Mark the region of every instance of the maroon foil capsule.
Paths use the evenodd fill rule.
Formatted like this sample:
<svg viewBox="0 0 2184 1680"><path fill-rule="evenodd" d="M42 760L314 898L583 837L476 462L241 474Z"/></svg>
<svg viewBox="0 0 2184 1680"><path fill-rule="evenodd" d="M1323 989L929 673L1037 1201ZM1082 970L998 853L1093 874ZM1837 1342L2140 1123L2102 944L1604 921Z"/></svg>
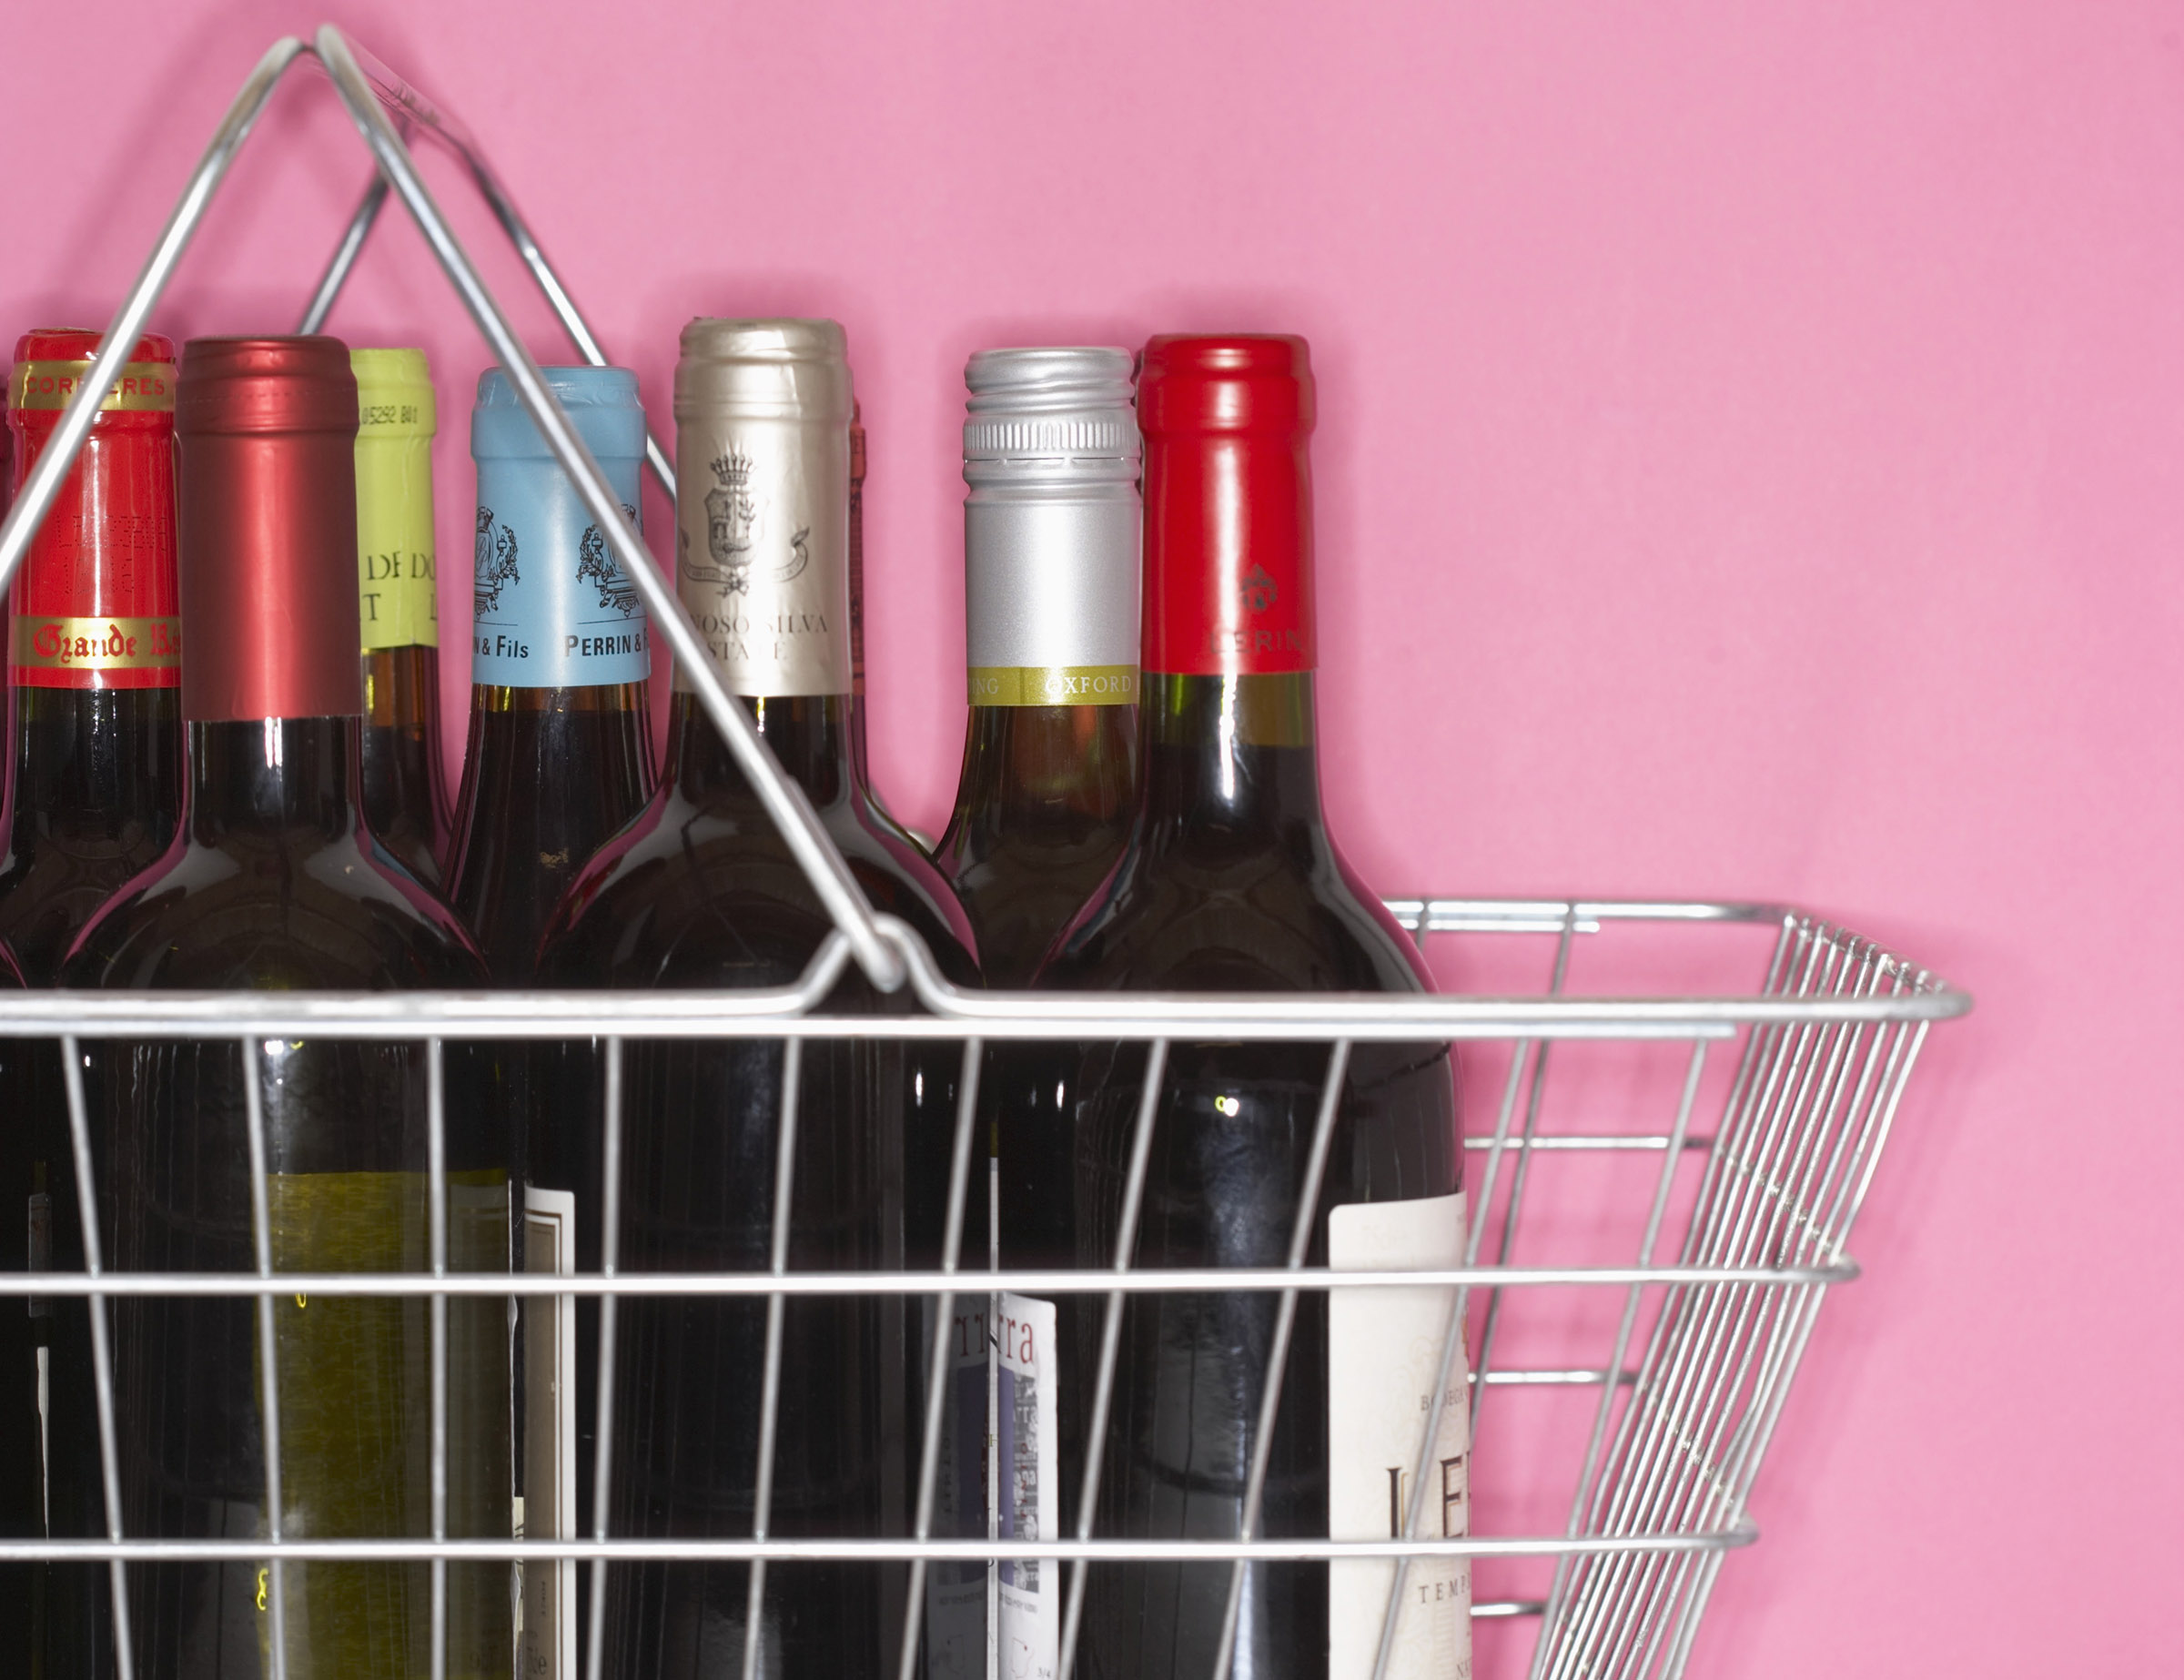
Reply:
<svg viewBox="0 0 2184 1680"><path fill-rule="evenodd" d="M196 339L185 343L177 384L175 431L178 441L178 557L185 647L181 690L182 716L193 723L354 714L363 710L356 563L355 441L359 422L358 394L347 345L330 336Z"/></svg>

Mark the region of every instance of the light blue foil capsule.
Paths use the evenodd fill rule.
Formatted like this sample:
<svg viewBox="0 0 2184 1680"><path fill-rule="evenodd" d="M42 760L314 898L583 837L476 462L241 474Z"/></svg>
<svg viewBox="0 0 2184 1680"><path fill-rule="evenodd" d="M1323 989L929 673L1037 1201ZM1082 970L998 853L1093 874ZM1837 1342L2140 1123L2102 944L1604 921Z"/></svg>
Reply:
<svg viewBox="0 0 2184 1680"><path fill-rule="evenodd" d="M531 688L562 688L642 682L650 673L650 625L641 599L611 541L598 528L500 368L481 374L471 420L471 450L477 468L473 683ZM584 367L544 368L545 380L600 466L632 526L641 528L639 485L646 433L635 373L625 369Z"/></svg>

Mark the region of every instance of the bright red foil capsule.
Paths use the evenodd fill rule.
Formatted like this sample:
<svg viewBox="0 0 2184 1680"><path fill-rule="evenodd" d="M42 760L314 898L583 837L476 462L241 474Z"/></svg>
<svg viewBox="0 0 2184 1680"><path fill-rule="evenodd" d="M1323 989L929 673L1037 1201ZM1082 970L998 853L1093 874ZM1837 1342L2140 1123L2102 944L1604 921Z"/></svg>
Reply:
<svg viewBox="0 0 2184 1680"><path fill-rule="evenodd" d="M1153 338L1143 351L1138 410L1144 440L1145 500L1143 665L1146 673L1198 675L1290 673L1315 668L1311 496L1307 449L1316 414L1307 341L1288 335L1166 335Z"/></svg>
<svg viewBox="0 0 2184 1680"><path fill-rule="evenodd" d="M140 339L16 571L11 592L10 679L18 686L68 689L174 688L181 673L176 553L173 432L176 377L174 344L160 335ZM33 470L96 351L102 334L87 329L32 330L18 340L10 379L8 421L20 445L15 452L17 483Z"/></svg>

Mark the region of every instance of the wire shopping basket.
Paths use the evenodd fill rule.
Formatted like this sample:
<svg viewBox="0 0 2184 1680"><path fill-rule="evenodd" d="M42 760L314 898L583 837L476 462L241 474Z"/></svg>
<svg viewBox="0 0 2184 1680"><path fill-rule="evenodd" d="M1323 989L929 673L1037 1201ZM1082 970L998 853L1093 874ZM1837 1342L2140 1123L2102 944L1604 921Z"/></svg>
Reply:
<svg viewBox="0 0 2184 1680"><path fill-rule="evenodd" d="M716 676L691 620L425 187L405 137L424 135L459 157L584 358L608 359L480 151L453 121L329 26L275 44L238 95L0 532L3 587L68 471L134 343L249 130L282 76L300 61L322 66L372 155L377 170L300 324L323 323L390 190L407 207L519 393L836 925L798 982L776 989L657 993L34 993L8 999L0 1037L60 1039L86 1255L84 1271L27 1275L24 1291L88 1298L108 1534L104 1541L0 1541L0 1561L109 1562L121 1674L128 1675L128 1562L295 1562L330 1559L430 1562L439 1628L449 1562L576 1560L591 1566L593 1604L615 1564L667 1559L748 1563L754 1583L769 1563L834 1558L908 1565L899 1672L915 1675L926 1568L1054 1558L1068 1570L1060 1676L1070 1675L1085 1579L1105 1562L1258 1560L1378 1561L1390 1589L1374 1680L1388 1670L1393 1607L1418 1571L1472 1560L1483 1667L1548 1677L1680 1674L1727 1551L1754 1541L1749 1497L1828 1288L1857 1275L1845 1250L1929 1025L1967 1012L1970 998L1869 941L1794 908L1745 904L1412 899L1390 906L1465 995L1410 997L1006 994L960 990L940 977L915 933L873 912L811 811ZM766 1394L778 1392L783 1303L797 1296L856 1293L935 1300L942 1325L959 1297L1085 1295L1103 1301L1108 1329L1088 1392L1100 1418L1117 1385L1117 1322L1125 1295L1165 1291L1270 1292L1289 1316L1302 1291L1400 1288L1449 1292L1438 1408L1469 1331L1471 1428L1494 1423L1474 1480L1474 1509L1533 1528L1418 1538L1437 1414L1425 1418L1412 1495L1383 1542L1254 1534L1268 1463L1255 1456L1237 1540L1105 1538L1088 1497L1073 1535L936 1539L933 1516L944 1346L935 1333L911 1533L902 1539L784 1539L768 1533L772 1409L761 1422L755 1522L749 1539L630 1540L605 1532L613 1455L600 1431L595 1533L580 1539L449 1539L444 1498L449 1432L444 1382L433 1388L431 1536L335 1540L282 1535L270 1453L266 1535L207 1541L129 1536L121 1523L107 1300L129 1296L274 1299L289 1294L428 1298L436 1371L446 1369L447 1301L461 1297L597 1297L607 1350L617 1300L676 1294L767 1300ZM787 1265L794 1096L783 1102L770 1270L662 1276L618 1270L615 1194L609 1195L596 1274L460 1274L449 1270L444 1047L451 1040L599 1038L604 1042L606 1183L621 1169L622 1045L643 1038L810 1039L959 1040L964 1062L940 1270L800 1273ZM1113 1270L962 1270L978 1057L995 1041L1092 1038L1147 1043L1303 1041L1331 1046L1313 1154L1324 1159L1350 1045L1441 1039L1462 1045L1473 1114L1465 1179L1474 1217L1461 1266L1426 1270L1331 1270L1303 1264L1315 1195L1307 1191L1286 1268L1137 1270L1129 1263L1157 1103L1140 1105ZM258 1267L253 1275L104 1270L79 1043L116 1037L230 1040L251 1064L268 1038L349 1038L422 1045L428 1068L430 1260L424 1271L309 1275L271 1269L262 1116L248 1112ZM853 963L882 991L910 989L923 1013L881 1018L824 1014L825 1000ZM258 1338L264 1392L278 1389L276 1337ZM672 494L669 457L649 439L649 464ZM1616 983L1583 996L1571 977L1596 970ZM743 1647L746 1680L760 1664L755 1617ZM285 1640L268 1645L275 1680L286 1680ZM590 1380L608 1407L610 1352ZM601 1675L598 1615L583 1672Z"/></svg>

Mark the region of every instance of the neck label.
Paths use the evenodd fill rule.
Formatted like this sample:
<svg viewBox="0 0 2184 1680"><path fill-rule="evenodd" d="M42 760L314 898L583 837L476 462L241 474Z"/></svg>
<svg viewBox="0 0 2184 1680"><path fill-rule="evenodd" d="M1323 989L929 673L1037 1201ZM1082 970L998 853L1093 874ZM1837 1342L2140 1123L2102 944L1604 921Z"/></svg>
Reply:
<svg viewBox="0 0 2184 1680"><path fill-rule="evenodd" d="M10 383L9 403L16 410L58 410L66 408L92 364L88 359L25 361L15 363ZM176 369L168 363L133 361L126 364L118 380L100 405L102 411L136 411L173 412Z"/></svg>
<svg viewBox="0 0 2184 1680"><path fill-rule="evenodd" d="M1008 707L1096 706L1137 704L1139 697L1139 673L1135 664L1038 667L1013 666L972 666L968 673L968 702L974 706Z"/></svg>
<svg viewBox="0 0 2184 1680"><path fill-rule="evenodd" d="M480 460L474 558L473 683L538 689L598 686L645 681L650 672L650 625L641 600L611 541L596 525L557 464L549 458L513 458ZM637 462L610 459L600 462L633 528L639 527Z"/></svg>
<svg viewBox="0 0 2184 1680"><path fill-rule="evenodd" d="M107 431L97 422L20 564L9 597L14 620L9 640L12 683L19 686L72 689L163 688L179 686L181 642L176 549L173 439L166 422L136 420L136 430ZM46 438L17 424L18 484L41 453Z"/></svg>
<svg viewBox="0 0 2184 1680"><path fill-rule="evenodd" d="M848 445L846 426L799 420L735 419L683 423L681 435L677 545L679 592L730 692L743 695L799 696L850 693L854 686L848 573ZM678 671L677 688L689 687Z"/></svg>

